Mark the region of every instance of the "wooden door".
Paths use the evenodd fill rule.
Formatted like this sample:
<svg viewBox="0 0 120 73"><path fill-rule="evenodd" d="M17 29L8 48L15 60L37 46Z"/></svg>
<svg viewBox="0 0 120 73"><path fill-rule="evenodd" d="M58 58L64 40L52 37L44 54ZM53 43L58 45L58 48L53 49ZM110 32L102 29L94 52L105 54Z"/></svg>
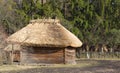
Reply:
<svg viewBox="0 0 120 73"><path fill-rule="evenodd" d="M20 62L20 51L14 51L13 54L13 62Z"/></svg>

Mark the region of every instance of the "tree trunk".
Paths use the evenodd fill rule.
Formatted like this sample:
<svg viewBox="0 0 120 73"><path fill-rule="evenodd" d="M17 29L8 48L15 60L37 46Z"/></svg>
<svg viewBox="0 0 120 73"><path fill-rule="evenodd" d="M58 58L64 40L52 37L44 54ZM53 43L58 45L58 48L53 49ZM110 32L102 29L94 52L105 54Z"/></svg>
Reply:
<svg viewBox="0 0 120 73"><path fill-rule="evenodd" d="M86 44L86 51L87 49L86 54L87 58L90 59L89 48L88 44L87 46Z"/></svg>

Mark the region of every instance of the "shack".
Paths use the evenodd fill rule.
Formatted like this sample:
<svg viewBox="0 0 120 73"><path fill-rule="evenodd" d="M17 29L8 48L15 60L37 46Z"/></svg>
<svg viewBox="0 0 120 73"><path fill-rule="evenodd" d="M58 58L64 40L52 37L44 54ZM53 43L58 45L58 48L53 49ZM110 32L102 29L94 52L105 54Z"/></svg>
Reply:
<svg viewBox="0 0 120 73"><path fill-rule="evenodd" d="M78 38L64 27L61 25L60 20L56 19L37 19L35 20L31 20L29 24L25 27L13 34L9 37L8 36L7 42L13 45L17 43L18 44L19 44L24 47L18 51L20 51L20 63L23 64L76 64L75 57L75 50L77 47L81 47L82 43ZM13 48L12 50L16 49L13 47L12 47ZM13 58L12 56L11 54L11 58ZM13 62L13 59L12 60Z"/></svg>

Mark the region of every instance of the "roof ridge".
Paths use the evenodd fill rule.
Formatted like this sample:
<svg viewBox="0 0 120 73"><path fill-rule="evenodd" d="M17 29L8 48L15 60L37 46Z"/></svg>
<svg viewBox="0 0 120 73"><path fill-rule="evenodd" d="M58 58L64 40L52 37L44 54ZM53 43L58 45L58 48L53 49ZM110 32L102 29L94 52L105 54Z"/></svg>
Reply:
<svg viewBox="0 0 120 73"><path fill-rule="evenodd" d="M54 23L52 22L56 23L59 23L61 21L57 19L34 19L36 20L31 20L30 23Z"/></svg>

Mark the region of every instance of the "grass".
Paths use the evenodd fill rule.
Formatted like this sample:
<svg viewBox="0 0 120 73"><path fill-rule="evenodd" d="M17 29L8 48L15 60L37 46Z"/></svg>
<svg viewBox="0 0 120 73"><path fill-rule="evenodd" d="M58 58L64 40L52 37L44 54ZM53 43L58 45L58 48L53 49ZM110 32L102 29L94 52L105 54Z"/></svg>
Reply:
<svg viewBox="0 0 120 73"><path fill-rule="evenodd" d="M75 60L120 60L120 58L92 58L88 59L84 58L78 58Z"/></svg>
<svg viewBox="0 0 120 73"><path fill-rule="evenodd" d="M94 65L98 65L98 63L97 62L91 63L81 62L83 63L80 63L75 65L71 65L67 64L69 65L59 64L50 65L42 66L28 65L4 65L0 66L0 72L3 71L15 71L28 69L39 68L43 68L47 67L52 68L58 68L69 67L67 68L71 67L75 67L73 68L78 67L82 68L85 67L89 67Z"/></svg>
<svg viewBox="0 0 120 73"><path fill-rule="evenodd" d="M100 59L79 59L75 60L79 62L77 63L79 64L73 65L66 64L68 65L62 64L58 64L44 65L4 65L0 66L0 72L5 71L9 71L7 72L12 71L24 70L28 69L41 68L83 68L90 67L99 66L104 64L107 62L102 63L104 62L100 63L102 62L98 62L102 60L102 59L98 60ZM113 60L120 61L120 60L116 59L112 59ZM111 62L111 59L104 59L105 60L110 60Z"/></svg>
<svg viewBox="0 0 120 73"><path fill-rule="evenodd" d="M91 61L87 62L85 61L81 61L81 62L75 65L69 65L71 64L63 65L65 64L61 65L63 64L59 64L52 67L75 67L73 68L77 67L82 68L87 67L96 66L100 64L96 61Z"/></svg>
<svg viewBox="0 0 120 73"><path fill-rule="evenodd" d="M0 67L0 72L5 71L12 71L23 70L27 69L36 68L38 66L27 66L15 65L3 65L1 66Z"/></svg>

